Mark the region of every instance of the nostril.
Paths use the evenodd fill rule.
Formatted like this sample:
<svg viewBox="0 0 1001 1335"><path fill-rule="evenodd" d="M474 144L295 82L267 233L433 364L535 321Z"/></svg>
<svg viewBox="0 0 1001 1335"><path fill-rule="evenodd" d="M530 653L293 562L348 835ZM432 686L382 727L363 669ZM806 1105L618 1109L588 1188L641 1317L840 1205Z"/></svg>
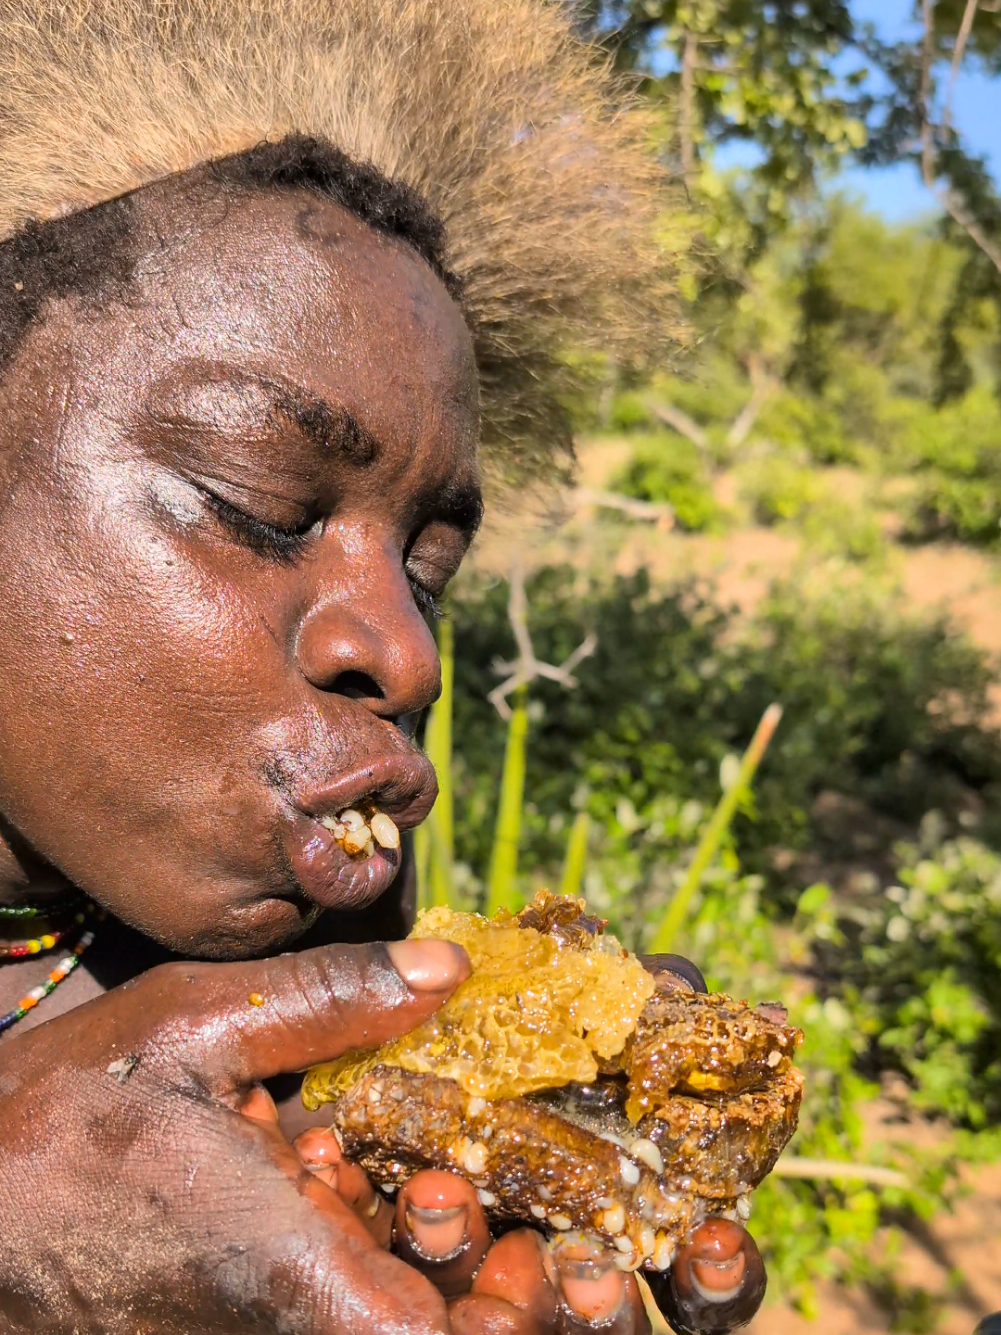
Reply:
<svg viewBox="0 0 1001 1335"><path fill-rule="evenodd" d="M333 693L352 699L379 700L385 699L385 694L374 678L367 674L359 671L349 670L340 673L328 689Z"/></svg>

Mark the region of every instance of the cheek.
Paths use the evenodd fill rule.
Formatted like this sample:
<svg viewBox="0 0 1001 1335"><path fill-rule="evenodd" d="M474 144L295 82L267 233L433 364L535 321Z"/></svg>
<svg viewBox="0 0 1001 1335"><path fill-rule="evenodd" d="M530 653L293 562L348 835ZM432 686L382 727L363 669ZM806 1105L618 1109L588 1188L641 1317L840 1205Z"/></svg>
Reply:
<svg viewBox="0 0 1001 1335"><path fill-rule="evenodd" d="M235 587L201 569L145 514L142 504L113 485L103 491L100 508L60 493L22 494L8 509L0 528L0 698L4 721L0 742L0 801L14 822L42 828L54 817L70 827L81 815L101 829L130 823L149 831L168 823L174 806L216 802L229 770L250 764L241 747L248 718L266 716L276 702L267 698L284 679L282 636L262 606L252 607Z"/></svg>

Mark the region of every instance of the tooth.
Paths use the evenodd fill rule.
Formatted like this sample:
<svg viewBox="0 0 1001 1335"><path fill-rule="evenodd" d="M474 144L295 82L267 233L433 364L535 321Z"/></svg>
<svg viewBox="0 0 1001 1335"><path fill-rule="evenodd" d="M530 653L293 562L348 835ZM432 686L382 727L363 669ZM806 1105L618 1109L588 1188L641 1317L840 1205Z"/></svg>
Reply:
<svg viewBox="0 0 1001 1335"><path fill-rule="evenodd" d="M339 820L349 831L359 830L366 825L365 818L357 811L353 809L348 809L340 813Z"/></svg>
<svg viewBox="0 0 1001 1335"><path fill-rule="evenodd" d="M348 828L343 840L343 845L348 854L357 854L363 852L370 841L370 832L367 826L363 825L361 829Z"/></svg>
<svg viewBox="0 0 1001 1335"><path fill-rule="evenodd" d="M321 825L333 832L336 832L340 827L339 823L335 817L329 815L321 817L320 821Z"/></svg>
<svg viewBox="0 0 1001 1335"><path fill-rule="evenodd" d="M374 840L382 847L386 849L397 849L400 845L400 833L394 821L386 814L382 812L375 812L370 821L370 827Z"/></svg>

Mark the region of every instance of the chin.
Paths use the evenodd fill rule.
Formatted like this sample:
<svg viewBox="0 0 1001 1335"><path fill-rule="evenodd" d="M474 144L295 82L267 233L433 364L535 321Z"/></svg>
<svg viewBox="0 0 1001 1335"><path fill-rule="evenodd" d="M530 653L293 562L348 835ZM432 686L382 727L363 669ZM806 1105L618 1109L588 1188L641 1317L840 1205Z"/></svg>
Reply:
<svg viewBox="0 0 1001 1335"><path fill-rule="evenodd" d="M223 961L233 961L275 954L290 946L314 924L322 911L321 906L279 898L266 898L255 902L232 907L204 929L182 934L170 932L150 932L158 942L174 952L189 958Z"/></svg>

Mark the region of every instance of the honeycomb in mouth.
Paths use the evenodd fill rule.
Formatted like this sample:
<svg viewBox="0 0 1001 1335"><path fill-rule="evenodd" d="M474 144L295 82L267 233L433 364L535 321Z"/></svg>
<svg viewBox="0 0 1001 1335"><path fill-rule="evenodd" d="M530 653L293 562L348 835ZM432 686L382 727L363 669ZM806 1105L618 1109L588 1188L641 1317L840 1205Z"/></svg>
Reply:
<svg viewBox="0 0 1001 1335"><path fill-rule="evenodd" d="M370 858L375 852L377 846L385 850L395 850L400 848L400 833L393 819L373 806L364 810L348 808L333 816L322 817L320 823L331 832L336 842L353 858L362 859Z"/></svg>

